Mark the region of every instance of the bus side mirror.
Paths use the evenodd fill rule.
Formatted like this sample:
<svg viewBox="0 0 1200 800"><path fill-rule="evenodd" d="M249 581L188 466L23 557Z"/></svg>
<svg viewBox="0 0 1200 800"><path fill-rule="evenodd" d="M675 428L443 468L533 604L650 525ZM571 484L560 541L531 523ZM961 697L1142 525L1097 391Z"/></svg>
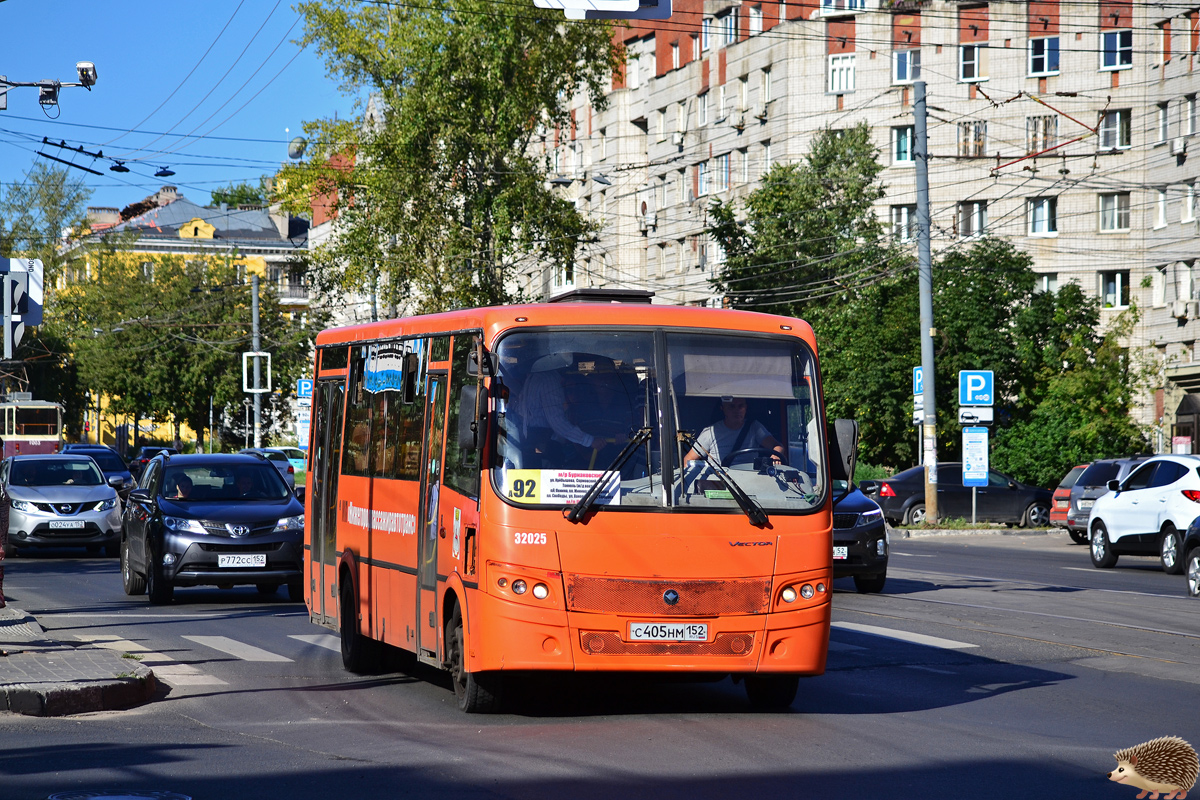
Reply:
<svg viewBox="0 0 1200 800"><path fill-rule="evenodd" d="M457 442L460 449L464 451L473 451L479 449L478 422L475 416L477 393L477 385L465 385L460 389L457 434Z"/></svg>
<svg viewBox="0 0 1200 800"><path fill-rule="evenodd" d="M480 375L479 348L470 352L467 363L467 372L470 377L477 377ZM488 376L493 376L497 374L497 363L495 355L483 350L483 373Z"/></svg>
<svg viewBox="0 0 1200 800"><path fill-rule="evenodd" d="M832 430L828 432L830 468L832 480L844 480L848 482L852 482L856 464L859 433L857 421L849 419L835 419L833 423Z"/></svg>

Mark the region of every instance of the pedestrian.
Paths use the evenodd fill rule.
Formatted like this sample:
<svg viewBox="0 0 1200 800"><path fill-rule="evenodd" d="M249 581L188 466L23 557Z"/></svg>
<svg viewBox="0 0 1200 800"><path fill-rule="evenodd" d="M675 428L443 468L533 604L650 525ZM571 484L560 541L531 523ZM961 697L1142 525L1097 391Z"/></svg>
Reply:
<svg viewBox="0 0 1200 800"><path fill-rule="evenodd" d="M0 483L0 608L4 608L6 604L3 591L4 565L4 559L9 546L8 539L10 508L10 500L6 488ZM3 452L3 440L0 438L0 452Z"/></svg>

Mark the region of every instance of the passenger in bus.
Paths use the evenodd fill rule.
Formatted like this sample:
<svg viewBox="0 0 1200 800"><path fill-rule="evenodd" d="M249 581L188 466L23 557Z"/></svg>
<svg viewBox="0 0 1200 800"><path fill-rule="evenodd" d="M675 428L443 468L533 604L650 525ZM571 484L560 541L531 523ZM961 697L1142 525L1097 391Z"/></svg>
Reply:
<svg viewBox="0 0 1200 800"><path fill-rule="evenodd" d="M564 467L571 458L570 443L593 450L602 450L606 443L604 438L587 433L569 420L567 413L567 400L564 392L562 371L575 361L569 352L544 356L535 361L518 399L522 448L525 459L530 462L525 466L538 466L539 456L551 467Z"/></svg>
<svg viewBox="0 0 1200 800"><path fill-rule="evenodd" d="M769 451L772 463L782 463L784 448L758 420L747 420L747 400L743 398L725 397L719 404L724 419L704 428L697 438L697 444L710 453L726 468L737 463L752 462L759 454L759 449ZM703 458L696 448L691 448L684 458L685 464Z"/></svg>

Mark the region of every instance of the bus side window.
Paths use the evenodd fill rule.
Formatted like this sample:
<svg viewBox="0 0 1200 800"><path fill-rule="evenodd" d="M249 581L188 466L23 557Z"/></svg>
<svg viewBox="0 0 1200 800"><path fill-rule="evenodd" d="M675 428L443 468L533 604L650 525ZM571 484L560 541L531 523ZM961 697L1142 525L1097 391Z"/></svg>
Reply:
<svg viewBox="0 0 1200 800"><path fill-rule="evenodd" d="M461 432L470 429L463 422L475 414L479 377L470 375L470 358L477 348L478 337L468 334L459 334L454 337L452 362L450 372L450 412L447 427L447 448L444 477L444 484L476 499L479 495L481 461L480 456L481 447L474 447L468 442L460 441ZM478 442L482 443L484 428L481 423L477 430Z"/></svg>

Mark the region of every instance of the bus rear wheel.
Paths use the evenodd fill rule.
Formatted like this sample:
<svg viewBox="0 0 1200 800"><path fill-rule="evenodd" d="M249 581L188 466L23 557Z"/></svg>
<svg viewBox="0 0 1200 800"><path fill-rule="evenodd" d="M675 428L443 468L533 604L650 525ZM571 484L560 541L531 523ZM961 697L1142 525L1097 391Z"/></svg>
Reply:
<svg viewBox="0 0 1200 800"><path fill-rule="evenodd" d="M340 600L340 623L341 653L344 667L349 671L358 674L372 674L381 670L381 649L378 642L363 635L359 629L358 609L359 605L353 581L348 578L341 581Z"/></svg>
<svg viewBox="0 0 1200 800"><path fill-rule="evenodd" d="M465 661L465 645L461 612L456 605L445 629L446 657L459 709L467 713L492 713L499 710L502 693L502 674L492 672L467 672Z"/></svg>
<svg viewBox="0 0 1200 800"><path fill-rule="evenodd" d="M799 677L795 675L763 674L746 675L744 680L746 693L751 706L757 710L770 711L780 711L788 709L795 699L798 689Z"/></svg>

